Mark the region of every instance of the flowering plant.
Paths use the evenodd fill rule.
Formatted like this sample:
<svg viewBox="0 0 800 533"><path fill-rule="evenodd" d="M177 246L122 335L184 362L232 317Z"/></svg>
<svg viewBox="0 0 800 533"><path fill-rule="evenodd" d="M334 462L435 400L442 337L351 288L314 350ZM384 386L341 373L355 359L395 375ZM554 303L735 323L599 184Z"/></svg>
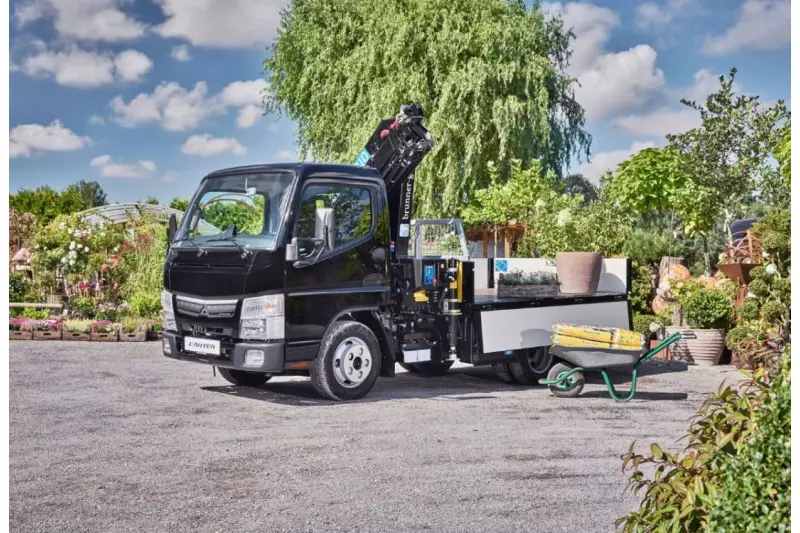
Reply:
<svg viewBox="0 0 800 533"><path fill-rule="evenodd" d="M9 325L9 330L18 331L31 331L32 329L31 319L23 318L11 318Z"/></svg>
<svg viewBox="0 0 800 533"><path fill-rule="evenodd" d="M22 330L45 331L59 331L62 325L61 321L57 319L47 319L43 320L35 319L28 319L26 324L21 328Z"/></svg>
<svg viewBox="0 0 800 533"><path fill-rule="evenodd" d="M112 333L116 330L117 326L110 320L99 320L92 322L89 326L92 331L99 333Z"/></svg>

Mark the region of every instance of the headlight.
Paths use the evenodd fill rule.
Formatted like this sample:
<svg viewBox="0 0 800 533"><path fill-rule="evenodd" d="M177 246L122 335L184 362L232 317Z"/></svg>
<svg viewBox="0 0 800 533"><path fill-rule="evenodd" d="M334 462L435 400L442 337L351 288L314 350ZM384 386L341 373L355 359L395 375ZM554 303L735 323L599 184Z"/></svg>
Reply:
<svg viewBox="0 0 800 533"><path fill-rule="evenodd" d="M284 298L283 294L277 294L244 299L241 312L240 329L240 338L245 339L270 340L284 338Z"/></svg>
<svg viewBox="0 0 800 533"><path fill-rule="evenodd" d="M161 301L163 312L163 326L165 331L170 331L177 332L177 326L174 313L172 295L169 291L163 290L161 296Z"/></svg>

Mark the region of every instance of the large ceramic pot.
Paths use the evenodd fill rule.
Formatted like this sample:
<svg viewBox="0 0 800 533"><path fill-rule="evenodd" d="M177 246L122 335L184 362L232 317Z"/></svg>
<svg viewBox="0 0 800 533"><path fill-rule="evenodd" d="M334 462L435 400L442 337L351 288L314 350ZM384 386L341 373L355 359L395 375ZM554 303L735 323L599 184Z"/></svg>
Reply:
<svg viewBox="0 0 800 533"><path fill-rule="evenodd" d="M682 339L671 345L669 349L672 359L692 362L700 366L711 366L718 365L725 347L725 329L690 329L696 335L696 339ZM666 337L678 332L689 330L690 328L671 326L666 328Z"/></svg>
<svg viewBox="0 0 800 533"><path fill-rule="evenodd" d="M561 285L560 289L561 293L576 294L589 294L597 292L599 282L602 269L602 257L599 253L591 252L558 252L555 258L557 275Z"/></svg>

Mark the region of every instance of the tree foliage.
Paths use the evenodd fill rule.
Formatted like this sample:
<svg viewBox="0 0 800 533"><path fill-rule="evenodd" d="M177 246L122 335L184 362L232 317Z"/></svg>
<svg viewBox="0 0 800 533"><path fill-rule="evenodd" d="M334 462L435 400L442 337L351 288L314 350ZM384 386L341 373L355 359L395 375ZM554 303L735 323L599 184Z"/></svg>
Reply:
<svg viewBox="0 0 800 533"><path fill-rule="evenodd" d="M721 206L727 224L744 203L750 201L754 192L762 190L764 184L773 181L778 170L767 162L790 115L781 99L773 106L764 109L758 96L738 95L732 90L737 70L732 68L728 77L720 76L720 89L707 97L705 104L682 100L683 104L699 112L702 122L701 126L682 133L667 136L670 146L682 154L680 161L686 179L682 199L687 205L684 209L687 228L704 233L719 215Z"/></svg>
<svg viewBox="0 0 800 533"><path fill-rule="evenodd" d="M84 208L87 209L107 205L107 200L106 195L99 183L95 181L88 182L84 180L81 180L75 184L69 186L66 190L73 190L77 192L83 200Z"/></svg>
<svg viewBox="0 0 800 533"><path fill-rule="evenodd" d="M189 199L183 199L179 197L174 197L171 201L169 205L170 208L185 212L189 206Z"/></svg>
<svg viewBox="0 0 800 533"><path fill-rule="evenodd" d="M575 80L566 73L571 35L559 19L547 16L535 1L530 8L520 1L484 0L410 0L402 3L373 0L293 0L282 14L278 37L265 64L272 90L266 97L266 110L283 112L297 123L299 148L303 157L312 152L315 159L352 163L379 121L397 112L401 104L413 101L421 102L437 146L417 172L416 192L418 215L439 216L455 213L474 190L486 187L491 180L486 163L494 160L501 182L510 175L513 161L539 159L544 170L560 174L576 154L587 157L591 138L583 128L585 113L574 97Z"/></svg>
<svg viewBox="0 0 800 533"><path fill-rule="evenodd" d="M583 206L587 205L597 199L598 195L598 188L581 174L570 174L563 179L559 184L563 192L571 196L581 195L583 198Z"/></svg>
<svg viewBox="0 0 800 533"><path fill-rule="evenodd" d="M106 205L105 194L97 182L86 182L82 180L77 183L69 186L60 192L49 186L41 186L34 190L28 189L20 189L14 194L9 194L9 207L20 213L30 213L35 215L38 223L45 225L60 215L67 215L101 205Z"/></svg>
<svg viewBox="0 0 800 533"><path fill-rule="evenodd" d="M612 193L626 207L638 213L646 213L650 211L665 211L670 209L675 203L684 178L681 172L680 155L673 147L648 148L636 153L629 159L620 164L611 184Z"/></svg>

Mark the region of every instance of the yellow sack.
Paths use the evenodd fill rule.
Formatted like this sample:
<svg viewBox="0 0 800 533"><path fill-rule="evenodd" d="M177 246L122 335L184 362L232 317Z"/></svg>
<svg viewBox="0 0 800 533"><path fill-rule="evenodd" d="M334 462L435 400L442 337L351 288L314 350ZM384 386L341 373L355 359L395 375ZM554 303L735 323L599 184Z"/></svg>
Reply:
<svg viewBox="0 0 800 533"><path fill-rule="evenodd" d="M566 324L557 324L552 326L553 331L557 334L611 345L632 346L638 349L642 347L644 343L644 339L643 335L633 331L617 328L604 328L600 327Z"/></svg>
<svg viewBox="0 0 800 533"><path fill-rule="evenodd" d="M609 343L590 340L569 336L556 334L551 336L551 340L553 344L567 347L594 348L602 350L605 349L616 349L636 351L640 351L643 347L640 345L624 345L616 343Z"/></svg>

